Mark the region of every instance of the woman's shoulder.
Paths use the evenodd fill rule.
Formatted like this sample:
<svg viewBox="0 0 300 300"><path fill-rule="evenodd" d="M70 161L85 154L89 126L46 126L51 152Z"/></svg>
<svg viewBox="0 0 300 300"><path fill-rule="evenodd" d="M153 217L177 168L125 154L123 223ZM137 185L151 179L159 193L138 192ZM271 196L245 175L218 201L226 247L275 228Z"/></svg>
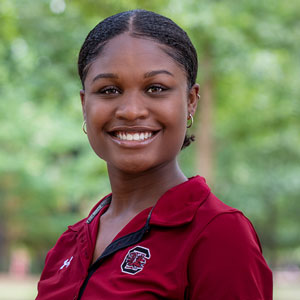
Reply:
<svg viewBox="0 0 300 300"><path fill-rule="evenodd" d="M215 299L230 299L234 298L245 299L272 299L272 273L262 255L262 250L260 242L255 230L249 219L240 211L225 204L212 194L210 194L206 201L199 208L195 216L194 223L195 228L193 242L189 259L189 266L191 282L190 290L191 294L191 299L197 299L197 295L203 294L203 299L207 299L211 297ZM202 290L200 282L206 282L206 289ZM199 266L201 266L201 271L199 274Z"/></svg>
<svg viewBox="0 0 300 300"><path fill-rule="evenodd" d="M176 193L173 198L177 199L177 204L182 206L180 211L184 211L191 207L192 208L190 213L193 215L193 222L195 227L197 227L197 231L203 229L216 219L223 219L227 222L233 222L248 223L250 222L244 215L241 211L235 208L228 205L222 201L214 194L206 183L205 178L198 175L197 176L191 177L187 183L181 188L182 192L175 189Z"/></svg>
<svg viewBox="0 0 300 300"><path fill-rule="evenodd" d="M191 251L189 257L189 278L191 279L190 290L190 299L197 299L198 295L203 295L203 299L213 298L216 299L230 299L234 298L245 299L272 299L272 273L262 255L262 250L260 242L255 230L250 220L239 210L229 206L221 201L211 192L206 200L199 207L192 223L194 235L191 244ZM203 281L205 284L206 289L201 289ZM199 272L199 266L201 266L201 272Z"/></svg>
<svg viewBox="0 0 300 300"><path fill-rule="evenodd" d="M67 229L60 235L55 244L49 251L46 258L46 263L51 259L55 261L62 255L65 257L69 256L67 252L73 253L74 249L77 240L81 240L86 234L86 230L83 228L87 227L88 223L97 216L100 211L110 200L110 195L107 195L98 202L91 210L87 216L74 224L67 227Z"/></svg>
<svg viewBox="0 0 300 300"><path fill-rule="evenodd" d="M243 212L224 203L217 197L212 193L210 193L206 200L198 209L194 219L194 225L198 228L197 232L198 236L201 233L206 235L209 233L213 236L223 235L234 240L237 238L242 239L246 239L251 240L261 248L259 240L253 225L249 219L245 216Z"/></svg>

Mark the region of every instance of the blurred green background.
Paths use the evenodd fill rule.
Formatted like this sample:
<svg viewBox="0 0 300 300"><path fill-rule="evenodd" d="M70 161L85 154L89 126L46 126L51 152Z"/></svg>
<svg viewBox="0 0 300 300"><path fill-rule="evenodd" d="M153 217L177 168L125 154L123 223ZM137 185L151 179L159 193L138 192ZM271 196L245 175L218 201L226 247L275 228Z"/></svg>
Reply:
<svg viewBox="0 0 300 300"><path fill-rule="evenodd" d="M252 0L184 0L125 0L0 0L0 226L0 273L17 270L14 257L22 252L27 259L30 273L39 274L43 266L45 255L67 226L86 216L91 207L103 196L109 192L106 165L93 153L81 128L82 117L79 93L81 86L77 74L77 54L88 32L100 21L108 16L128 9L141 8L152 10L171 18L188 32L198 52L201 102L192 131L196 134L197 142L182 152L179 159L182 167L188 177L197 174L206 176L214 192L222 201L243 211L252 221L260 237L266 259L273 270L287 269L299 271L300 263L300 68L300 1Z"/></svg>

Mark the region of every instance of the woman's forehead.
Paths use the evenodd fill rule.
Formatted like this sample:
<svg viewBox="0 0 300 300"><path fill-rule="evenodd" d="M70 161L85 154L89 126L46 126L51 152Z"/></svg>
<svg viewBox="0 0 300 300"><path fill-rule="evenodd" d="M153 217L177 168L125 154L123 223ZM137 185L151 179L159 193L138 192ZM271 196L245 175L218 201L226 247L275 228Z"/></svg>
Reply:
<svg viewBox="0 0 300 300"><path fill-rule="evenodd" d="M132 37L128 32L115 37L108 42L106 44L98 56L91 65L88 73L102 72L117 72L124 68L132 70L136 69L142 73L161 69L169 71L171 73L175 73L180 76L178 73L182 73L182 76L186 76L184 72L172 57L164 51L167 47L150 39Z"/></svg>
<svg viewBox="0 0 300 300"><path fill-rule="evenodd" d="M169 60L170 58L162 49L167 47L151 39L142 37L134 37L128 33L124 33L117 36L107 42L98 56L102 61L106 60L122 58L127 55L132 54L140 56L156 57L157 60L162 59Z"/></svg>

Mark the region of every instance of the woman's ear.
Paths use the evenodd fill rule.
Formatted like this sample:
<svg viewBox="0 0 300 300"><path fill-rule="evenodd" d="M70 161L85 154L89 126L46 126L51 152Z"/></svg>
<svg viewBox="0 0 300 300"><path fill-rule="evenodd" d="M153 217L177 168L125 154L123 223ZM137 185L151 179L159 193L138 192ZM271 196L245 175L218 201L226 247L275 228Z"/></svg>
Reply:
<svg viewBox="0 0 300 300"><path fill-rule="evenodd" d="M199 91L199 84L194 84L189 91L188 100L188 113L192 114L193 115L195 114L198 102L200 98Z"/></svg>
<svg viewBox="0 0 300 300"><path fill-rule="evenodd" d="M86 116L85 103L85 92L84 90L80 90L80 95L82 108L84 120L86 120Z"/></svg>

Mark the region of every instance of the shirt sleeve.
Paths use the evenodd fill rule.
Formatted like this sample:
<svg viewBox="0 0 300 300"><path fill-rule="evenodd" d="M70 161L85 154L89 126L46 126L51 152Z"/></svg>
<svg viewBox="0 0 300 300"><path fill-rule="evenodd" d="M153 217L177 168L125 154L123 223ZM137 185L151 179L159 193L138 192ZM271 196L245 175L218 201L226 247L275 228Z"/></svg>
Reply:
<svg viewBox="0 0 300 300"><path fill-rule="evenodd" d="M202 300L206 299L223 300L231 300L235 299L248 300L272 300L272 273L265 261L262 255L261 247L256 233L250 221L240 212L233 213L224 213L216 217L210 222L199 236L197 240L190 256L188 273L189 279L188 299L193 300Z"/></svg>

